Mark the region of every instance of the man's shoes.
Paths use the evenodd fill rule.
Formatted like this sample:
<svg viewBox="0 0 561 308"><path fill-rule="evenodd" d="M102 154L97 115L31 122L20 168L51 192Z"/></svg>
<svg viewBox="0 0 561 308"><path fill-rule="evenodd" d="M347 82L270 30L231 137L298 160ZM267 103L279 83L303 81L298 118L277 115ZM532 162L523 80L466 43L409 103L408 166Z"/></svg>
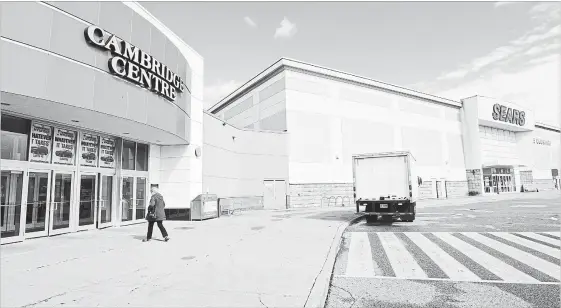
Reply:
<svg viewBox="0 0 561 308"><path fill-rule="evenodd" d="M167 242L169 241L169 237L165 237L164 239L166 243Z"/></svg>
<svg viewBox="0 0 561 308"><path fill-rule="evenodd" d="M150 239L143 239L142 242L146 242L150 241Z"/></svg>

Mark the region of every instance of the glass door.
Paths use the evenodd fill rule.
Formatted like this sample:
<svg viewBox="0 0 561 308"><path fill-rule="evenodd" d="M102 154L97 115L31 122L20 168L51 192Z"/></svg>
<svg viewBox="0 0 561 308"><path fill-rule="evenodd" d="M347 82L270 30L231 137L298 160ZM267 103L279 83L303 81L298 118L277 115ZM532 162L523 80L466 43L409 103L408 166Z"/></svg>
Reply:
<svg viewBox="0 0 561 308"><path fill-rule="evenodd" d="M135 215L134 219L136 219L136 220L145 218L146 204L146 198L147 194L146 187L146 178L142 177L137 177L136 180L136 202Z"/></svg>
<svg viewBox="0 0 561 308"><path fill-rule="evenodd" d="M50 188L51 183L50 171L34 171L30 170L28 179L26 215L25 216L25 237L30 238L44 236L48 235L47 223L49 218Z"/></svg>
<svg viewBox="0 0 561 308"><path fill-rule="evenodd" d="M97 174L93 173L82 173L80 176L79 203L78 210L78 230L82 230L94 228L96 227L97 209L96 210L97 200Z"/></svg>
<svg viewBox="0 0 561 308"><path fill-rule="evenodd" d="M70 222L71 214L71 207L73 195L73 191L74 173L60 173L55 171L53 176L54 182L51 192L52 200L50 208L49 231L49 235L52 235L70 232L71 220Z"/></svg>
<svg viewBox="0 0 561 308"><path fill-rule="evenodd" d="M97 227L102 228L110 226L112 221L113 207L112 200L113 202L113 176L100 174L99 180L100 184L98 203L98 220Z"/></svg>
<svg viewBox="0 0 561 308"><path fill-rule="evenodd" d="M2 243L6 243L16 241L21 239L21 232L20 228L21 220L22 196L23 189L24 175L23 171L15 171L1 170L1 192L0 215L0 227Z"/></svg>
<svg viewBox="0 0 561 308"><path fill-rule="evenodd" d="M133 219L135 205L134 202L134 177L123 176L122 181L122 195L121 202L122 206L121 221L125 222L126 221L132 221Z"/></svg>

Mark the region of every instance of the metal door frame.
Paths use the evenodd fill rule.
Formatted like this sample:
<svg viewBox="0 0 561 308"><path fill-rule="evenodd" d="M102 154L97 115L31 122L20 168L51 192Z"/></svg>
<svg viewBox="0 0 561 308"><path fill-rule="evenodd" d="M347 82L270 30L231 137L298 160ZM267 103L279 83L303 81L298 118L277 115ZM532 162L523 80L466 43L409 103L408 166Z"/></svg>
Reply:
<svg viewBox="0 0 561 308"><path fill-rule="evenodd" d="M48 181L47 184L48 189L47 194L45 220L45 230L36 232L28 233L24 231L26 239L30 238L34 238L48 236L49 232L51 211L52 178L53 173L51 169L44 169L34 168L28 170L27 177L27 184L29 184L30 173L40 173L47 174ZM26 190L25 211L25 215L21 215L26 217L27 213L27 208L28 204L27 201L27 197L28 189ZM25 229L28 226L25 224Z"/></svg>
<svg viewBox="0 0 561 308"><path fill-rule="evenodd" d="M20 226L18 235L6 238L0 238L0 245L13 243L20 242L24 240L25 228L25 215L22 215L23 211L26 211L26 197L27 193L26 168L19 161L12 165L11 164L5 164L6 160L2 160L2 167L7 167L0 170L5 171L12 173L17 173L22 174L23 178L22 187L22 192L20 208ZM8 165L8 167L4 166Z"/></svg>
<svg viewBox="0 0 561 308"><path fill-rule="evenodd" d="M98 200L97 204L97 208L96 213L97 211L96 225L98 229L106 228L116 224L115 218L116 214L115 205L116 205L115 198L116 191L115 190L115 184L116 178L115 174L105 173L98 173L98 189L97 200ZM110 212L111 221L103 223L101 221L101 202L103 202L102 197L101 199L103 181L103 177L112 177L111 188L111 195L109 196L111 203L111 214Z"/></svg>
<svg viewBox="0 0 561 308"><path fill-rule="evenodd" d="M76 178L76 171L57 170L53 170L52 178L51 193L51 201L49 217L49 235L56 235L60 234L69 233L73 231L74 227L75 219L73 219L75 215L76 203L76 195L77 191ZM69 202L70 202L69 217L69 226L66 228L54 229L54 211L58 206L54 200L56 183L56 174L62 174L71 175L71 181L72 181L70 190L71 194Z"/></svg>
<svg viewBox="0 0 561 308"><path fill-rule="evenodd" d="M76 230L79 231L89 230L96 229L97 218L98 192L99 187L98 180L98 173L94 172L82 171L80 173L79 182L76 183L77 189L77 194L75 198L76 202L76 210L74 214L76 223ZM93 199L94 205L94 216L93 223L89 225L79 226L80 220L79 214L80 215L81 200L80 196L81 184L82 176L93 176L94 180L94 185L95 185L93 194L94 200Z"/></svg>
<svg viewBox="0 0 561 308"><path fill-rule="evenodd" d="M129 174L124 174L124 172L120 178L119 184L120 186L119 207L119 211L120 215L118 215L119 219L119 224L122 225L127 225L135 223L136 209L136 184L135 175ZM124 221L122 220L123 214L122 216L123 210L123 202L124 200L123 195L124 191L123 187L124 179L126 178L132 178L132 199L131 197L132 205L132 216L130 220Z"/></svg>

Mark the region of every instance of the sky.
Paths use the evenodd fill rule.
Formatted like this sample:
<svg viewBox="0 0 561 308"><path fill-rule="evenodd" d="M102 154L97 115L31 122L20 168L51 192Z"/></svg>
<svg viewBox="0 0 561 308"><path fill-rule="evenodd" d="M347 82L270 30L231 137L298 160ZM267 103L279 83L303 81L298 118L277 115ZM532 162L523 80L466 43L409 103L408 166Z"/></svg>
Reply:
<svg viewBox="0 0 561 308"><path fill-rule="evenodd" d="M561 77L561 2L141 2L146 8L204 57L205 73L204 107L209 108L222 98L281 58L285 57L320 65L430 94L455 100L477 95L493 97L534 109L537 121L560 127Z"/></svg>

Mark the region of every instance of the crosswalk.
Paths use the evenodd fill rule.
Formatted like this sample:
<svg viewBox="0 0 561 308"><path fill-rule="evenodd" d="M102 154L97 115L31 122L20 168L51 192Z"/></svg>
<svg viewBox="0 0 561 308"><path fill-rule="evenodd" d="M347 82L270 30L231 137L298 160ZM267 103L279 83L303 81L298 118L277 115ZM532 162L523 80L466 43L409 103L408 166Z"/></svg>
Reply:
<svg viewBox="0 0 561 308"><path fill-rule="evenodd" d="M344 252L339 258L340 265L335 268L334 277L409 279L505 283L560 284L561 268L560 232L354 232L347 232L344 238Z"/></svg>

